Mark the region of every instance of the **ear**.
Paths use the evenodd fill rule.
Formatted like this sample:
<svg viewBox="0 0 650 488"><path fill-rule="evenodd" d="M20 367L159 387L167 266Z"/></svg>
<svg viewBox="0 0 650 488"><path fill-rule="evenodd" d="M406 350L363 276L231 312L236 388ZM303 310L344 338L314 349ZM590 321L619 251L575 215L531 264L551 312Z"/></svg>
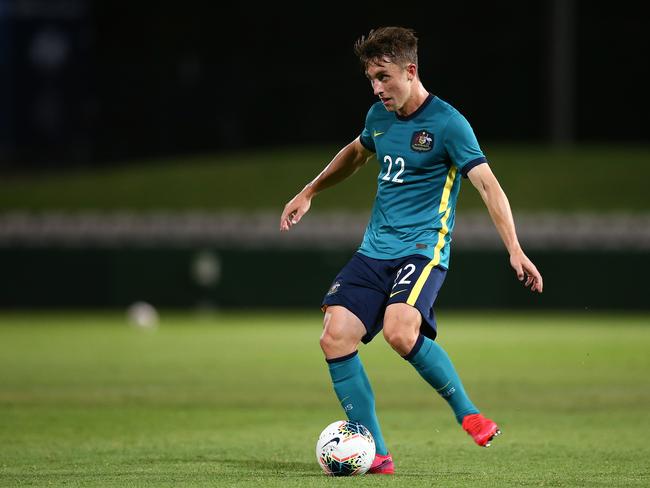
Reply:
<svg viewBox="0 0 650 488"><path fill-rule="evenodd" d="M411 63L406 66L407 76L408 80L411 81L416 77L417 73L417 66L413 63Z"/></svg>

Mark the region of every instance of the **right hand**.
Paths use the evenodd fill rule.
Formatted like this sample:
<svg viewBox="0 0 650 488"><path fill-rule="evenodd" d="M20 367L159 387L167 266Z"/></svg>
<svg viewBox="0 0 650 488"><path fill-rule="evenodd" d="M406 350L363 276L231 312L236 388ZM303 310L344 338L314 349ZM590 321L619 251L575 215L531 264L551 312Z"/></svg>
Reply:
<svg viewBox="0 0 650 488"><path fill-rule="evenodd" d="M291 227L299 222L304 214L309 210L311 203L311 197L302 192L297 195L285 205L281 218L280 225L280 231L288 231Z"/></svg>

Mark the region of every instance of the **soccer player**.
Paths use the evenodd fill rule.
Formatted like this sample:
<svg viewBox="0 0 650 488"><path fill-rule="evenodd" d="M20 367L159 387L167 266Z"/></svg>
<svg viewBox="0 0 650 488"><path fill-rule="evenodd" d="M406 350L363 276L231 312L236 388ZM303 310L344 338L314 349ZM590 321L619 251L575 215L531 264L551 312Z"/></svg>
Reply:
<svg viewBox="0 0 650 488"><path fill-rule="evenodd" d="M425 89L418 75L417 38L413 30L400 27L381 27L356 41L355 49L378 101L370 108L361 134L338 152L318 176L284 206L279 228L285 232L298 223L308 210L315 195L349 177L374 154L379 162L378 188L371 217L360 247L336 277L323 300L324 326L320 344L325 355L335 392L348 418L366 426L374 436L377 454L369 473L392 474L395 467L384 440L375 411L374 395L357 352L359 342L368 343L383 328L383 337L448 403L462 427L479 446L487 447L500 431L496 423L482 415L470 399L447 353L434 341L437 335L433 304L447 272L456 203L462 177L467 177L479 192L510 256L510 263L520 281L534 292L543 292L543 278L519 245L508 200L491 170L468 121L453 107Z"/></svg>

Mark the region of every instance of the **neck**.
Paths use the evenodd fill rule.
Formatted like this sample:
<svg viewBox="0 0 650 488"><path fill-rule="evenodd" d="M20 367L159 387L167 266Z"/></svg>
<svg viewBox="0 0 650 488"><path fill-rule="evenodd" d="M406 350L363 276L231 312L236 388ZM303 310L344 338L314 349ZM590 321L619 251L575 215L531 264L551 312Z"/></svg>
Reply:
<svg viewBox="0 0 650 488"><path fill-rule="evenodd" d="M429 95L429 93L424 87L421 82L418 81L416 86L410 96L406 102L401 108L397 110L397 114L403 117L408 116L417 110L424 102Z"/></svg>

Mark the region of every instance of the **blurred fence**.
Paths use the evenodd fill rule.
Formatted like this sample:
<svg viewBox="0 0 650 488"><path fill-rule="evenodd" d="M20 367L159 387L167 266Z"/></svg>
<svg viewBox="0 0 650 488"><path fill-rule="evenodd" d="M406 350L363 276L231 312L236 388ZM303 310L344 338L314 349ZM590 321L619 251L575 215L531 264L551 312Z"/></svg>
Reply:
<svg viewBox="0 0 650 488"><path fill-rule="evenodd" d="M0 215L0 246L42 247L55 246L91 247L98 246L209 246L264 250L272 248L289 249L301 248L316 249L353 249L359 244L368 221L367 213L311 213L289 233L279 233L279 214L275 212L242 213L190 212L170 212L160 211L151 213L107 212L50 212L42 214L25 212L11 212ZM578 250L650 251L650 214L611 213L607 214L575 213L565 214L549 213L517 214L517 235L527 250ZM504 247L486 211L461 214L454 228L453 250L499 250Z"/></svg>
<svg viewBox="0 0 650 488"><path fill-rule="evenodd" d="M311 214L289 233L279 233L276 213L230 214L192 213L114 214L45 214L11 213L0 216L0 307L116 307L143 300L164 307L256 307L317 306L332 280L358 246L368 219L366 214ZM457 223L452 248L451 270L439 298L440 306L469 308L502 307L634 309L650 309L645 278L650 270L650 215L626 215L556 214L518 215L518 232L524 248L545 276L545 293L534 297L516 281L496 231L485 213L463 214Z"/></svg>

